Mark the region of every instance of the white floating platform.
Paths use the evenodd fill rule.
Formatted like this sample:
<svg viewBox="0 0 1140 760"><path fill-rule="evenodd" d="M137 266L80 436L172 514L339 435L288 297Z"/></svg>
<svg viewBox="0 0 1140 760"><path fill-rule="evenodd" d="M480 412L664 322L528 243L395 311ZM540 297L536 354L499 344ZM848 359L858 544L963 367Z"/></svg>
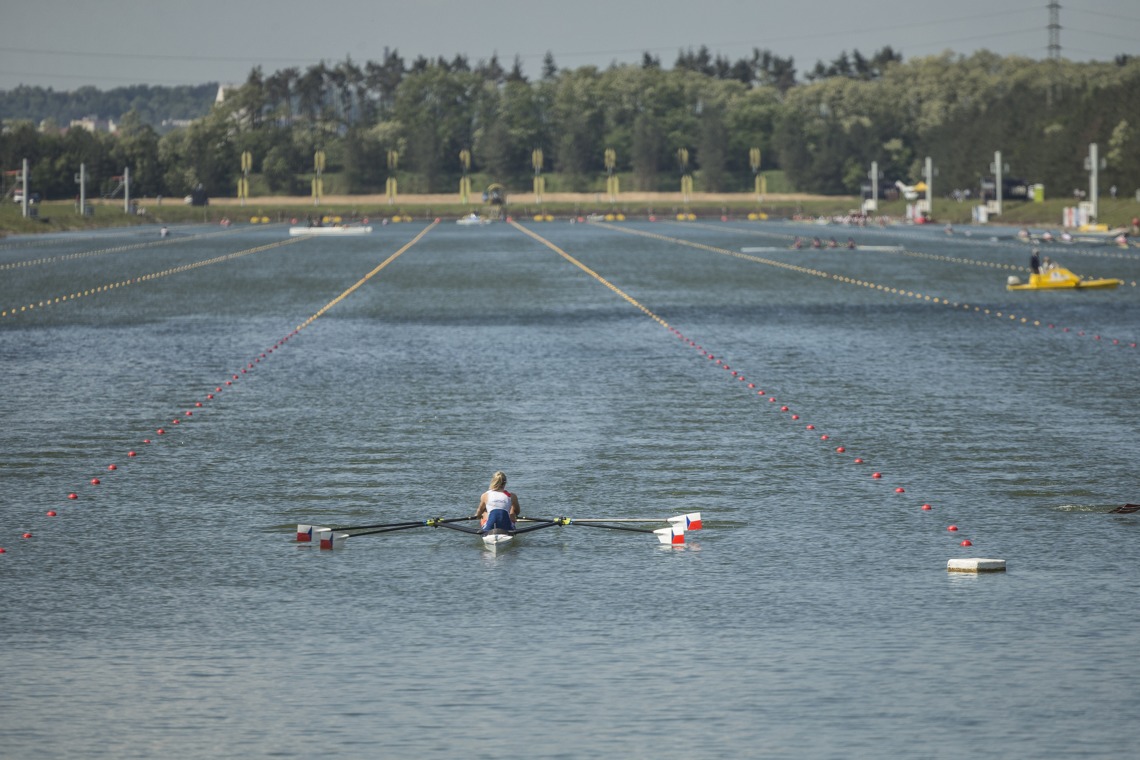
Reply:
<svg viewBox="0 0 1140 760"><path fill-rule="evenodd" d="M987 572L1001 572L1006 570L1006 561L1002 559L972 558L957 558L948 560L947 567L947 571L952 572L978 573Z"/></svg>
<svg viewBox="0 0 1140 760"><path fill-rule="evenodd" d="M371 234L374 229L370 226L332 226L310 227L291 227L289 230L289 236L326 235L338 236L341 235L358 235Z"/></svg>

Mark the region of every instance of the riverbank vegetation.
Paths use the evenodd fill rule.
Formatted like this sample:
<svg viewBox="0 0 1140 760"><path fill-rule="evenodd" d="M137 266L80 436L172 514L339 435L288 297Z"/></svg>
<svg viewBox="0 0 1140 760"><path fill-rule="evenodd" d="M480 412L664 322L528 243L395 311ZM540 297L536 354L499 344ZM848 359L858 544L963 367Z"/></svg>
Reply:
<svg viewBox="0 0 1140 760"><path fill-rule="evenodd" d="M73 175L85 163L89 198L121 196L117 177L129 166L132 196L178 200L200 185L211 198L235 197L244 153L250 154L250 202L267 195L309 195L317 150L324 154L324 194L383 194L393 178L400 194L456 193L466 172L477 203L485 186L499 182L512 197L529 194L539 171L547 192L605 193L611 169L625 191L678 192L682 174L691 175L693 192L741 193L746 206L758 172L781 185L767 190L857 197L875 160L887 187L918 182L926 155L934 159L936 197L978 188L998 150L1013 176L1044 185L1047 199L1072 201L1090 182L1083 162L1090 143L1098 143L1105 165L1100 174L1102 199L1133 198L1140 184L1140 124L1133 105L1140 100L1140 59L1123 56L1112 62L1037 61L982 52L968 57L950 54L906 60L888 47L870 57L845 54L797 79L794 62L759 50L738 62L711 56L707 50L683 52L669 70L647 53L640 65L559 69L549 54L540 77L529 81L518 62L507 69L495 58L473 64L464 58L405 61L396 53L359 65L353 60L266 73L255 67L244 84L225 93L225 100L190 125L162 134L135 109L122 116L117 134L42 130L30 122L5 120L0 136L0 164L9 172L29 158L32 188L46 199L72 199L79 193ZM935 217L955 217L970 205L938 202Z"/></svg>

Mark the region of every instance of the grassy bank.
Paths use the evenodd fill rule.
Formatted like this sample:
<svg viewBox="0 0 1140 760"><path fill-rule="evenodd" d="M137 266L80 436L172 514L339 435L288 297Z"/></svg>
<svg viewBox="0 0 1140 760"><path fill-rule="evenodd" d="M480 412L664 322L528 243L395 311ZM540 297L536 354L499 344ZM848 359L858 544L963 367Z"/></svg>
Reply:
<svg viewBox="0 0 1140 760"><path fill-rule="evenodd" d="M533 195L518 193L502 209L478 203L463 205L455 195L401 196L390 206L382 196L331 196L315 207L311 198L297 197L252 198L243 207L236 198L215 198L207 207L192 207L168 200L159 205L152 198L140 201L141 214L125 214L121 203L94 203L92 216L80 216L71 201L41 203L35 207L39 218L22 218L19 204L0 205L0 234L22 234L123 226L191 223L215 223L227 218L236 223L247 222L254 217L277 223L318 215L366 217L375 220L397 216L419 220L435 218L453 219L474 211L494 216L506 213L524 220L539 214L565 219L595 213L622 213L627 219L672 218L687 211L700 219L745 218L760 211L770 218L843 215L860 207L858 198L796 195L770 195L759 204L753 194L697 194L686 203L676 193L624 194L613 205L602 194L551 194L538 204ZM1065 198L1036 203L1006 203L1002 216L993 223L1059 229L1064 207L1073 203ZM1130 226L1133 218L1140 215L1140 204L1133 199L1101 200L1101 221L1111 228ZM971 205L946 199L934 202L934 223L971 224ZM899 219L905 217L905 202L882 202L879 213Z"/></svg>

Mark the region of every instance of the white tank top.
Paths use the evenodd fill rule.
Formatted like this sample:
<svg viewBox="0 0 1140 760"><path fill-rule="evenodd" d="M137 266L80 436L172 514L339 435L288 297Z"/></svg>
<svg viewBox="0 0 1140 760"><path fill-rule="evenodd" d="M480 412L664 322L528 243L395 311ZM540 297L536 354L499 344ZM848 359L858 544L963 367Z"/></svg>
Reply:
<svg viewBox="0 0 1140 760"><path fill-rule="evenodd" d="M486 492L486 505L488 513L496 509L500 509L509 512L511 508L511 499L509 494L505 492L490 490Z"/></svg>

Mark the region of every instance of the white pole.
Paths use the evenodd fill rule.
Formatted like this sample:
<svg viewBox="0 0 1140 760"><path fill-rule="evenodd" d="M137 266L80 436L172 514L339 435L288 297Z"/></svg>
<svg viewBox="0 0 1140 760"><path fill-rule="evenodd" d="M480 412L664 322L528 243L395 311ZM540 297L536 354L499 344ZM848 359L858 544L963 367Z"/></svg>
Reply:
<svg viewBox="0 0 1140 760"><path fill-rule="evenodd" d="M80 170L80 214L85 217L86 214L85 185L85 164L81 163Z"/></svg>
<svg viewBox="0 0 1140 760"><path fill-rule="evenodd" d="M932 216L932 198L933 194L932 190L933 178L932 157L925 157L926 203L926 213Z"/></svg>
<svg viewBox="0 0 1140 760"><path fill-rule="evenodd" d="M22 211L22 217L28 218L28 206L29 202L28 193L28 161L25 157L22 161L22 168L21 179L23 192L21 205Z"/></svg>
<svg viewBox="0 0 1140 760"><path fill-rule="evenodd" d="M1000 216L1002 212L1002 193L1003 187L1001 153L1000 151L995 151L995 182L996 202L997 214Z"/></svg>
<svg viewBox="0 0 1140 760"><path fill-rule="evenodd" d="M872 161L871 168L872 192L872 196L877 208L878 190L878 174L879 176L877 161Z"/></svg>
<svg viewBox="0 0 1140 760"><path fill-rule="evenodd" d="M1090 143L1089 148L1090 183L1089 186L1090 218L1090 223L1098 223L1098 172L1099 166L1098 151L1098 147L1096 143Z"/></svg>
<svg viewBox="0 0 1140 760"><path fill-rule="evenodd" d="M124 212L130 214L130 178L129 167L124 167Z"/></svg>

